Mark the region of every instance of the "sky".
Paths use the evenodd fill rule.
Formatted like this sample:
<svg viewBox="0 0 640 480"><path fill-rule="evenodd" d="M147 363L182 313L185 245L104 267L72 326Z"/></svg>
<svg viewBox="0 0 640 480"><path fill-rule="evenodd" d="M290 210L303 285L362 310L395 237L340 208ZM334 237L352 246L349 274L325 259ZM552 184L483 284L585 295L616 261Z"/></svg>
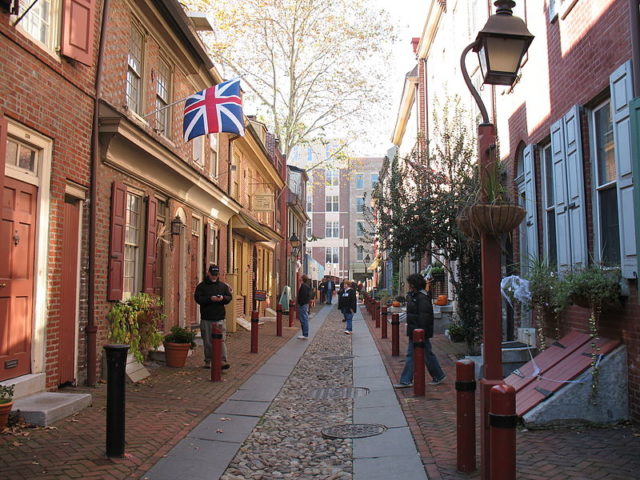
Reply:
<svg viewBox="0 0 640 480"><path fill-rule="evenodd" d="M411 38L420 36L423 29L429 3L427 0L370 0L371 4L385 10L389 13L391 20L397 27L397 39L393 46L393 56L389 71L389 90L392 100L392 106L382 126L378 141L371 145L357 145L353 147L359 151L354 152L358 156L383 156L391 145L390 139L397 114L405 76L415 65L415 57L412 51Z"/></svg>

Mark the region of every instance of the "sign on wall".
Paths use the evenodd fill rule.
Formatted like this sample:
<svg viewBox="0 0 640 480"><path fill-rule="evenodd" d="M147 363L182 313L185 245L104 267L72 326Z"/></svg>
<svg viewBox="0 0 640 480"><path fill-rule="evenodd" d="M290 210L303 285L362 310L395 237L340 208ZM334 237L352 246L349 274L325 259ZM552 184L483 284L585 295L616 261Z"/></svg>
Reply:
<svg viewBox="0 0 640 480"><path fill-rule="evenodd" d="M266 211L271 212L275 210L274 205L274 194L254 194L252 197L252 210L256 212L262 211Z"/></svg>
<svg viewBox="0 0 640 480"><path fill-rule="evenodd" d="M257 301L266 301L267 297L267 292L264 290L255 290L254 296L254 300Z"/></svg>

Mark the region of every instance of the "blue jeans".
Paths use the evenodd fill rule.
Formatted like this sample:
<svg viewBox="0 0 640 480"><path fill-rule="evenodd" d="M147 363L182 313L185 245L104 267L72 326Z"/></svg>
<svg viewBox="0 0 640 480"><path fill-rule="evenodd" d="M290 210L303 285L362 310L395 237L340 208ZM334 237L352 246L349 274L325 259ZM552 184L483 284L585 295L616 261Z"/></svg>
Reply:
<svg viewBox="0 0 640 480"><path fill-rule="evenodd" d="M442 379L445 375L439 363L437 358L433 352L429 339L425 339L425 353L424 358L426 367L428 372L434 381ZM414 371L413 360L413 342L410 337L408 344L404 369L403 370L400 379L400 384L408 384L413 383L413 375Z"/></svg>
<svg viewBox="0 0 640 480"><path fill-rule="evenodd" d="M309 326L309 304L299 305L299 317L301 325L302 331L302 336L308 337L309 331L308 324Z"/></svg>
<svg viewBox="0 0 640 480"><path fill-rule="evenodd" d="M342 311L344 318L346 321L346 330L351 332L352 330L352 320L354 315L355 314L349 310L351 309L347 309L343 308Z"/></svg>
<svg viewBox="0 0 640 480"><path fill-rule="evenodd" d="M327 290L326 297L326 304L332 304L332 300L333 292L332 290L328 291Z"/></svg>

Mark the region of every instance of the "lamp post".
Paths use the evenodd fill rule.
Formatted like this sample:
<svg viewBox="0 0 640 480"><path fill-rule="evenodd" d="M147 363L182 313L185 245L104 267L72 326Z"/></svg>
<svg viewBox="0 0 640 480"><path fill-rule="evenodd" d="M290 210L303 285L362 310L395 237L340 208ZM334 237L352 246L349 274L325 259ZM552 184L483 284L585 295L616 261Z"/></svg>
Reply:
<svg viewBox="0 0 640 480"><path fill-rule="evenodd" d="M297 295L299 285L298 278L299 276L296 270L296 263L298 254L300 250L301 242L300 240L294 232L289 239L289 241L291 248L291 266L292 278L294 285L295 292L294 295Z"/></svg>
<svg viewBox="0 0 640 480"><path fill-rule="evenodd" d="M368 290L368 288L366 288L368 285L368 271L367 273L369 263L370 263L371 258L369 254L368 254L364 257L365 271L365 290Z"/></svg>
<svg viewBox="0 0 640 480"><path fill-rule="evenodd" d="M478 106L482 116L482 122L478 127L478 139L480 174L480 201L486 201L485 186L491 171L496 168L496 128L490 122L487 111L467 72L465 61L467 53L472 50L478 54L484 83L495 85L511 85L515 82L522 59L534 37L528 30L523 20L513 16L512 8L516 5L513 0L498 0L493 3L496 7L496 14L489 17L484 27L478 34L475 41L465 48L461 57L461 69L465 82ZM501 348L502 333L501 328L500 263L501 253L499 239L496 235L481 232L482 294L483 306L484 378L480 380L481 389L481 472L483 480L490 478L489 411L490 392L492 387L502 383Z"/></svg>

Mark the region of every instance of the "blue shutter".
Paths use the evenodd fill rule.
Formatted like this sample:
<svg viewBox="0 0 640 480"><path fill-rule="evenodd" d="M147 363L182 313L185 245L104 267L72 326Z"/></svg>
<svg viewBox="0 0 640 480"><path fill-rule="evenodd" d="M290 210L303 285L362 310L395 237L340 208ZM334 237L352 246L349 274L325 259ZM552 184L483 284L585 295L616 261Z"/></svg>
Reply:
<svg viewBox="0 0 640 480"><path fill-rule="evenodd" d="M637 270L637 262L633 195L634 188L633 184L631 142L631 127L629 102L633 99L632 86L632 78L631 61L622 65L610 76L611 108L616 158L618 205L618 210L620 230L621 264L622 275L626 278L634 278L634 274Z"/></svg>
<svg viewBox="0 0 640 480"><path fill-rule="evenodd" d="M560 271L566 271L571 269L571 246L567 196L566 173L566 163L564 143L564 127L563 120L561 119L551 125L551 151L553 167L553 176L554 182L553 186L555 203L556 229L556 238L558 269Z"/></svg>
<svg viewBox="0 0 640 480"><path fill-rule="evenodd" d="M527 254L529 259L538 259L538 253L537 222L536 193L534 155L534 145L529 145L525 147L523 154L524 172L524 187L526 204L523 206L526 210L525 223L527 242Z"/></svg>
<svg viewBox="0 0 640 480"><path fill-rule="evenodd" d="M583 171L583 162L581 136L580 107L576 105L563 117L564 129L564 137L566 168L567 197L571 244L571 261L573 268L579 268L587 266L587 240L586 217Z"/></svg>
<svg viewBox="0 0 640 480"><path fill-rule="evenodd" d="M640 97L633 100L630 104L631 117L632 147L632 169L635 176L640 175ZM640 213L640 189L634 189L634 197L635 201L634 205L636 214ZM640 221L636 221L635 223L636 233L636 251L640 250ZM640 266L636 265L636 272L640 271Z"/></svg>

